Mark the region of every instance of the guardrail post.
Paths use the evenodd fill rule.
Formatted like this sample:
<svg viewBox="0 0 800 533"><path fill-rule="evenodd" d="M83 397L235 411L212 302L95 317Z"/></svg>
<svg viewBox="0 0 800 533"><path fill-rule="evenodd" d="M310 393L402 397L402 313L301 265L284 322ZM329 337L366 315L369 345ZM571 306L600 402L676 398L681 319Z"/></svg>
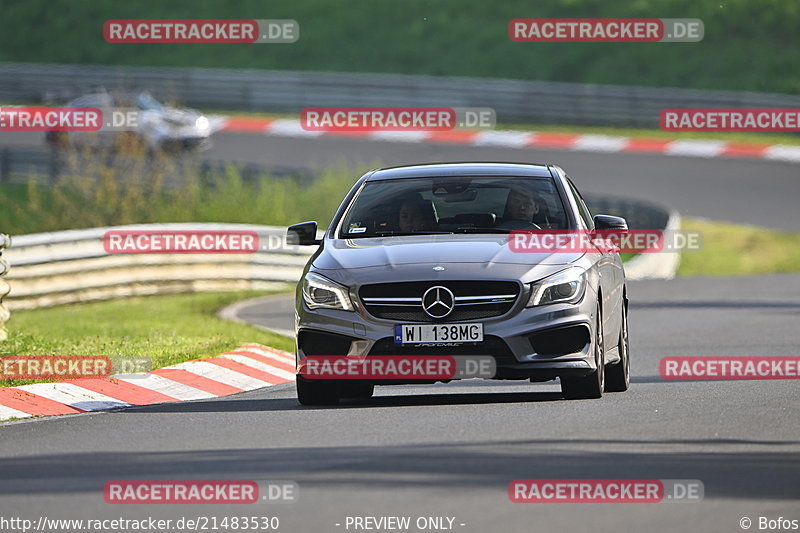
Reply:
<svg viewBox="0 0 800 533"><path fill-rule="evenodd" d="M10 180L10 161L11 153L8 148L4 148L0 154L0 183L6 182Z"/></svg>
<svg viewBox="0 0 800 533"><path fill-rule="evenodd" d="M10 316L10 312L3 304L3 297L9 293L10 287L5 279L3 278L9 269L9 265L2 257L2 251L9 246L11 242L9 236L4 234L0 234L0 341L7 340L7 332L5 328L5 324L8 320Z"/></svg>
<svg viewBox="0 0 800 533"><path fill-rule="evenodd" d="M56 148L52 148L50 154L48 168L49 180L51 185L55 184L58 180L60 172L60 167L59 156L58 152Z"/></svg>

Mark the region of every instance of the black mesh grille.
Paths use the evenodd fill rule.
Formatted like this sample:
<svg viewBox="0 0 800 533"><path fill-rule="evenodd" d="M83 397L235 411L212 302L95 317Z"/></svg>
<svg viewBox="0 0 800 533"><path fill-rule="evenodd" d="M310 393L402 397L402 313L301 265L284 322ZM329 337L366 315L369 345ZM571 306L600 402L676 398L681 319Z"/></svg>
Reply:
<svg viewBox="0 0 800 533"><path fill-rule="evenodd" d="M298 343L305 355L321 356L326 355L346 355L349 350L351 342L356 339L342 335L312 330L301 330L298 335Z"/></svg>
<svg viewBox="0 0 800 533"><path fill-rule="evenodd" d="M529 339L533 349L540 355L552 356L562 355L579 352L590 342L590 337L588 328L584 326L569 326L535 334L530 336Z"/></svg>
<svg viewBox="0 0 800 533"><path fill-rule="evenodd" d="M365 285L360 288L359 295L367 310L371 315L382 319L415 322L447 322L473 320L500 316L511 309L519 293L519 286L516 282L502 281L427 281L425 282L405 282ZM420 303L412 306L384 305L364 302L363 298L405 298L410 297L421 298L425 291L434 286L443 286L452 291L455 297L513 295L514 299L506 302L473 304L467 303L457 303L455 309L447 316L441 319L435 319L425 313Z"/></svg>

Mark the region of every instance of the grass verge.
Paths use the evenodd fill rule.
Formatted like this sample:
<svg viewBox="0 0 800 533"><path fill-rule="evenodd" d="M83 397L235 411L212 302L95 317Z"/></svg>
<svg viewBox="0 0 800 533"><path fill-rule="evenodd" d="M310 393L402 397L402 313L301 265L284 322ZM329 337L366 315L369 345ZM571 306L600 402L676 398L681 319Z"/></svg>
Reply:
<svg viewBox="0 0 800 533"><path fill-rule="evenodd" d="M89 303L13 312L8 326L9 340L0 344L0 355L79 355L144 356L152 359L153 368L168 366L188 360L217 355L235 348L243 343L254 342L293 352L293 340L248 325L229 322L216 317L216 312L221 308L236 301L269 293L261 292L231 292L139 297L114 301ZM0 386L14 386L37 382L54 380L0 379Z"/></svg>
<svg viewBox="0 0 800 533"><path fill-rule="evenodd" d="M264 176L257 179L246 179L238 168L230 167L210 183L190 174L181 182L167 187L164 182L170 170L169 162L141 174L136 180L126 179L125 170L97 162L93 170L98 175L88 178L66 178L51 186L30 181L25 184L0 184L0 232L13 235L40 232L140 223L179 222L217 222L274 225L282 226L306 220L316 220L325 228L344 196L361 173L336 170L322 170L310 188L294 180Z"/></svg>
<svg viewBox="0 0 800 533"><path fill-rule="evenodd" d="M800 234L780 231L760 227L688 218L682 218L681 229L701 232L703 236L703 245L700 251L682 253L677 276L720 276L800 272Z"/></svg>
<svg viewBox="0 0 800 533"><path fill-rule="evenodd" d="M800 29L800 6L796 0L726 0L702 2L695 0L642 0L622 3L599 0L572 0L487 2L479 0L355 0L347 3L316 0L281 2L274 0L191 0L123 2L108 0L77 2L70 0L4 2L0 26L0 57L1 61L267 69L308 71L373 72L545 80L574 82L779 92L796 95L800 89L800 49L796 40ZM291 45L254 46L250 44L176 43L165 46L161 43L121 45L104 41L98 31L108 19L138 19L145 14L152 19L178 19L190 16L197 19L295 19L301 24L300 39ZM521 17L555 18L648 17L697 18L704 22L704 38L697 43L521 43L510 40L507 29L510 20ZM44 17L44 13L59 13L59 17Z"/></svg>

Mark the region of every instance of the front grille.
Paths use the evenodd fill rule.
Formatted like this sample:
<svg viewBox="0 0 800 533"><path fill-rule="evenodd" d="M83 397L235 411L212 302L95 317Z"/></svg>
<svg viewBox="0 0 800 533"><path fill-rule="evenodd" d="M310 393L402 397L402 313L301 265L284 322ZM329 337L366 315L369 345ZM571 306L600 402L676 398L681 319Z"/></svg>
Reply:
<svg viewBox="0 0 800 533"><path fill-rule="evenodd" d="M362 286L359 291L359 296L367 311L374 317L390 320L414 322L445 322L474 320L500 316L510 311L519 295L520 285L510 281L427 281L425 282L406 282L375 284ZM436 319L427 314L422 307L422 296L430 287L441 286L448 288L456 298L454 310L444 318Z"/></svg>
<svg viewBox="0 0 800 533"><path fill-rule="evenodd" d="M421 355L441 356L446 355L452 356L485 355L493 356L498 366L505 364L513 364L517 361L507 344L499 337L487 335L482 342L472 343L464 343L458 346L420 346L412 344L405 344L395 343L393 337L388 337L381 339L375 343L368 354L372 356L383 356L406 355L410 356Z"/></svg>

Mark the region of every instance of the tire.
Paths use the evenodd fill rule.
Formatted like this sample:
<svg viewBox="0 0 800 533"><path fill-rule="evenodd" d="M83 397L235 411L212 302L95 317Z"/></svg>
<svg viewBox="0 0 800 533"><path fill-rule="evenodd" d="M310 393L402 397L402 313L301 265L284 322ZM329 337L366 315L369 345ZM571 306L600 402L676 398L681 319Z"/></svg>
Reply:
<svg viewBox="0 0 800 533"><path fill-rule="evenodd" d="M347 382L339 385L339 397L343 399L358 399L363 400L371 398L374 392L374 384L367 382Z"/></svg>
<svg viewBox="0 0 800 533"><path fill-rule="evenodd" d="M606 392L623 392L628 390L630 382L630 360L629 349L628 326L627 308L623 304L622 321L622 326L618 343L618 348L620 356L620 362L614 365L608 367L606 374L605 389Z"/></svg>
<svg viewBox="0 0 800 533"><path fill-rule="evenodd" d="M336 405L339 401L339 396L336 382L331 380L307 380L300 376L296 376L296 387L299 403L303 405Z"/></svg>
<svg viewBox="0 0 800 533"><path fill-rule="evenodd" d="M596 370L587 376L581 377L561 377L561 386L563 396L567 399L594 399L601 398L604 388L605 376L604 353L601 310L598 302L596 314L595 340L594 338L593 348L596 365Z"/></svg>

